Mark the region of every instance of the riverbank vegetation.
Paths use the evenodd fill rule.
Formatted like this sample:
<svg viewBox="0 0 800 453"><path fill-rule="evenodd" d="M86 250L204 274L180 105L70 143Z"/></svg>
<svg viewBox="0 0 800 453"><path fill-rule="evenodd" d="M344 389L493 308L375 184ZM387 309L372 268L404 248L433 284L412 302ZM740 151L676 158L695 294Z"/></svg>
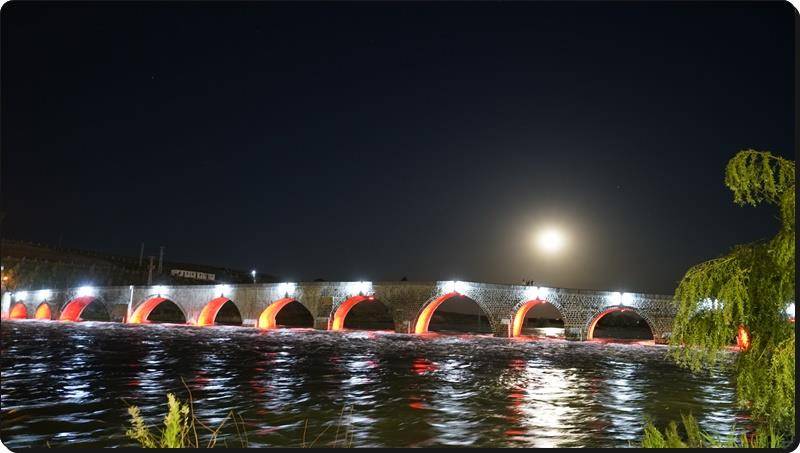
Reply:
<svg viewBox="0 0 800 453"><path fill-rule="evenodd" d="M779 448L785 444L783 436L770 430L760 430L749 435L745 433L738 435L733 434L725 438L716 438L703 431L694 417L690 414L681 416L682 420L682 426L685 437L678 433L678 426L675 421L671 421L664 430L663 435L650 421L645 425L642 447L647 448Z"/></svg>
<svg viewBox="0 0 800 453"><path fill-rule="evenodd" d="M143 448L212 448L221 445L228 447L249 447L246 424L243 418L234 411L230 411L217 427L213 428L196 417L190 390L186 386L189 397L185 403L178 400L173 393L167 393L167 412L163 420L161 429L153 428L148 425L137 406L129 406L130 426L126 431L126 436L135 441ZM334 431L334 424L329 424L312 439L308 432L308 418L305 422L302 437L297 447L308 448L316 446L331 431L335 432L333 441L328 441L325 447L352 447L354 433L351 428L352 408L348 411L343 407ZM233 425L234 432L229 435L223 434L223 427Z"/></svg>
<svg viewBox="0 0 800 453"><path fill-rule="evenodd" d="M234 411L229 412L217 428L212 428L195 417L190 397L189 403L182 403L171 393L167 393L168 409L163 421L163 428L156 434L148 427L137 406L129 406L128 411L131 418L131 426L126 432L126 436L136 441L144 448L212 448L216 446L219 439L219 433L230 419L233 424L238 435L238 446L247 447L248 445L244 422Z"/></svg>
<svg viewBox="0 0 800 453"><path fill-rule="evenodd" d="M700 432L695 419L683 417L683 441L678 434L677 424L672 422L661 432L650 423L646 428L643 441L644 447L662 447L677 446L682 443L691 446L718 446L722 444L741 446L784 446L793 441L795 433L795 329L793 312L795 284L795 162L764 152L746 150L738 153L728 162L724 183L733 193L735 204L742 205L770 204L778 208L779 227L775 237L735 246L727 255L701 263L689 269L679 284L675 296L678 309L670 341L670 355L679 364L696 372L724 365L718 360L719 352L727 348L738 332L739 353L732 366L736 382L738 404L749 411L754 428L748 435L733 441L715 440Z"/></svg>

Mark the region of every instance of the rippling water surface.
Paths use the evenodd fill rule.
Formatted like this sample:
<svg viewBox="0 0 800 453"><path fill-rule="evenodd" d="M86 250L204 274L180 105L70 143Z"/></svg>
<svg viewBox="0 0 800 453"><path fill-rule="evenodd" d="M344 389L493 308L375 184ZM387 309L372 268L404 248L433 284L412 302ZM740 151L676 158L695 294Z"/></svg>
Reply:
<svg viewBox="0 0 800 453"><path fill-rule="evenodd" d="M627 446L640 440L645 416L661 424L691 411L710 432L726 434L734 423L741 426L747 421L734 407L734 388L727 375L693 375L664 359L664 346L571 342L560 340L529 341L478 336L417 336L380 332L331 332L302 329L258 330L249 328L22 321L2 321L2 353L1 436L6 446L121 446L134 444L123 436L128 422L126 404L138 404L149 423L159 423L165 411L167 391L186 399L190 388L197 417L217 427L232 408L243 418L249 446L353 445L363 446ZM236 434L235 426L226 421L220 443L238 447L244 436Z"/></svg>

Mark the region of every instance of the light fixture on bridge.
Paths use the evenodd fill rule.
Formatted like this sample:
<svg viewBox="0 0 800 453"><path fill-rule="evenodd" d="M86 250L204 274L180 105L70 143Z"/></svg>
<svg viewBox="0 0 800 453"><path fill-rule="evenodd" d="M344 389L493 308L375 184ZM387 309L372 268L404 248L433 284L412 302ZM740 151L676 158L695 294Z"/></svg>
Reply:
<svg viewBox="0 0 800 453"><path fill-rule="evenodd" d="M28 294L27 293L26 291L20 291L15 293L14 292L14 296L15 300L22 300L26 299Z"/></svg>
<svg viewBox="0 0 800 453"><path fill-rule="evenodd" d="M52 291L48 289L42 289L44 290L39 290L37 293L38 298L40 301L44 301L51 298L52 294Z"/></svg>
<svg viewBox="0 0 800 453"><path fill-rule="evenodd" d="M698 310L716 310L722 308L722 303L717 299L706 298L701 301L698 306Z"/></svg>
<svg viewBox="0 0 800 453"><path fill-rule="evenodd" d="M95 292L95 289L91 286L82 286L78 288L76 293L78 297L90 297L94 296Z"/></svg>
<svg viewBox="0 0 800 453"><path fill-rule="evenodd" d="M456 292L461 293L465 293L469 288L469 284L466 282L460 281L456 281L454 285L454 288Z"/></svg>
<svg viewBox="0 0 800 453"><path fill-rule="evenodd" d="M795 318L795 304L796 303L792 302L787 307L785 311L787 315L788 316L793 319Z"/></svg>
<svg viewBox="0 0 800 453"><path fill-rule="evenodd" d="M352 296L361 295L365 295L371 292L372 283L368 281L360 281L356 282L351 282L347 283L346 287L346 291L347 295Z"/></svg>
<svg viewBox="0 0 800 453"><path fill-rule="evenodd" d="M534 300L538 298L538 289L540 289L536 286L529 286L525 288L525 298L528 300Z"/></svg>
<svg viewBox="0 0 800 453"><path fill-rule="evenodd" d="M631 293L624 292L626 293L622 293L620 303L622 305L630 306L633 305L634 299L634 295Z"/></svg>
<svg viewBox="0 0 800 453"><path fill-rule="evenodd" d="M540 300L547 300L550 295L551 292L549 288L545 287L539 287L537 291L537 298Z"/></svg>
<svg viewBox="0 0 800 453"><path fill-rule="evenodd" d="M215 294L216 294L220 296L225 296L226 293L230 293L230 286L226 284L222 284L218 285L215 285Z"/></svg>
<svg viewBox="0 0 800 453"><path fill-rule="evenodd" d="M469 285L467 282L459 281L450 281L445 283L444 290L446 293L450 293L455 292L461 294L465 292L469 289Z"/></svg>
<svg viewBox="0 0 800 453"><path fill-rule="evenodd" d="M167 287L162 285L157 285L153 287L153 292L159 297L168 292Z"/></svg>
<svg viewBox="0 0 800 453"><path fill-rule="evenodd" d="M296 283L287 282L285 283L278 283L278 293L283 297L288 297L293 296L296 288Z"/></svg>
<svg viewBox="0 0 800 453"><path fill-rule="evenodd" d="M614 292L607 296L608 300L611 305L621 305L622 303L622 294L619 292Z"/></svg>

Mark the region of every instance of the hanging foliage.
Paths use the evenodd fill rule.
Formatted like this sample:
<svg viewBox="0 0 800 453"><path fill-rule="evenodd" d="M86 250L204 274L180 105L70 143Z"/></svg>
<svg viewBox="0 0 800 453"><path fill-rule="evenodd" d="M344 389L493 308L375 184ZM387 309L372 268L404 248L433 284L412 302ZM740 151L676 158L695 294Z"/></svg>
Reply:
<svg viewBox="0 0 800 453"><path fill-rule="evenodd" d="M754 422L794 438L794 402L795 337L793 322L788 322L787 307L794 303L795 279L795 163L764 151L746 150L736 154L727 165L725 183L733 193L735 203L742 205L772 204L778 208L780 225L774 237L736 246L726 255L697 265L688 270L674 294L679 306L670 341L670 354L678 363L695 371L725 365L719 359L719 352L730 347L741 325L746 330L747 344L738 353L733 365L740 405L748 409Z"/></svg>

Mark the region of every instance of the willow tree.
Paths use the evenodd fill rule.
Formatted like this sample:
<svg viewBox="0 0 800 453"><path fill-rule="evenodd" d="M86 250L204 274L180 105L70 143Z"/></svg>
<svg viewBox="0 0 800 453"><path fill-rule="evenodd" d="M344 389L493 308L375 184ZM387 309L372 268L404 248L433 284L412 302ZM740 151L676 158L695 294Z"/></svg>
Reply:
<svg viewBox="0 0 800 453"><path fill-rule="evenodd" d="M794 323L788 319L787 308L793 303L795 287L795 163L764 151L746 150L738 153L728 162L724 183L733 193L735 204L755 206L766 202L778 208L780 224L777 234L771 238L736 246L726 255L697 265L689 269L676 290L675 299L679 306L670 341L670 354L678 363L695 371L718 367L730 362L720 361L720 351L728 349L737 331L744 331L749 340L732 361L739 405L748 410L759 429L793 439L795 408L795 346Z"/></svg>

